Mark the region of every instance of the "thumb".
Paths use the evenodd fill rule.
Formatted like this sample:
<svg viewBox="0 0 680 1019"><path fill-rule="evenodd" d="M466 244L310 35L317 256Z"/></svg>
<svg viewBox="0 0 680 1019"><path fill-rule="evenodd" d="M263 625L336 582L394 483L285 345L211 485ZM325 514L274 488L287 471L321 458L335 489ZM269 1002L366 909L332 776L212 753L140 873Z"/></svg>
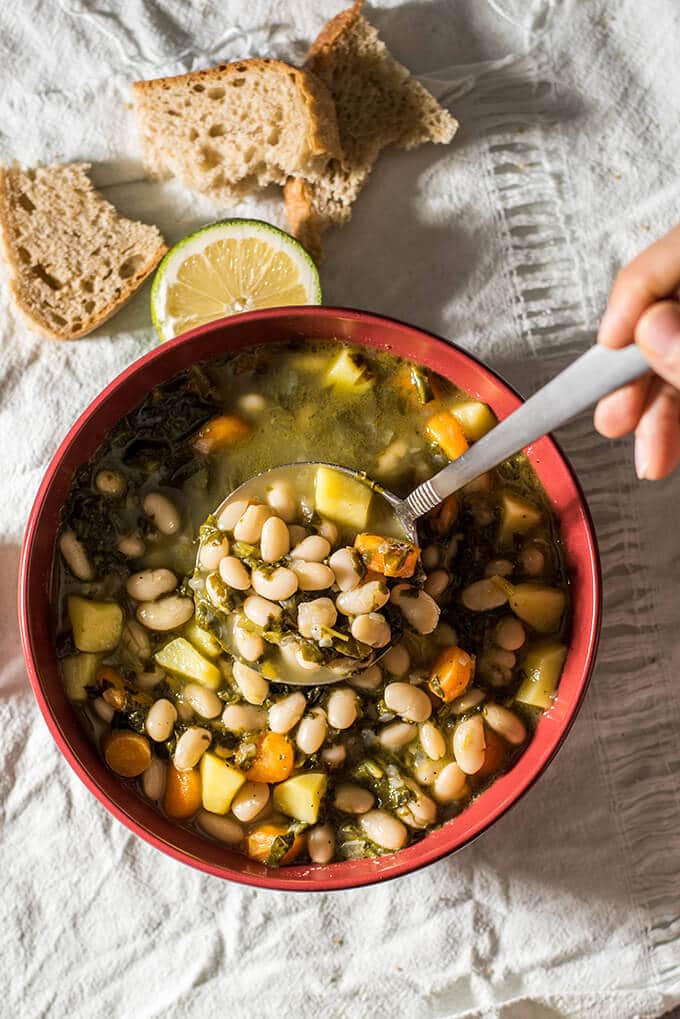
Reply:
<svg viewBox="0 0 680 1019"><path fill-rule="evenodd" d="M647 358L652 369L663 379L680 390L680 303L666 299L653 305L645 311L638 321L635 333L635 340Z"/></svg>

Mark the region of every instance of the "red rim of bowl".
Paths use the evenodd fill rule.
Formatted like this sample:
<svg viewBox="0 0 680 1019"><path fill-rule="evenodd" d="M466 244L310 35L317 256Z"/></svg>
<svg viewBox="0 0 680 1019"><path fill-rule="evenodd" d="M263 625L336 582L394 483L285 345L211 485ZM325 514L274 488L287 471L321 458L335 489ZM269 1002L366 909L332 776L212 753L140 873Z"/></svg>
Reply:
<svg viewBox="0 0 680 1019"><path fill-rule="evenodd" d="M526 449L558 517L573 593L572 635L556 701L540 720L534 738L518 761L451 821L400 852L377 858L345 861L324 866L307 864L272 870L165 818L131 788L108 771L62 689L52 645L51 578L59 509L77 467L86 462L105 439L109 428L138 405L152 386L163 383L196 362L211 360L240 348L297 339L337 339L393 352L432 367L472 394L490 404L501 419L518 406L522 399L498 374L452 342L393 318L351 309L308 306L251 312L207 324L154 348L123 371L89 405L68 432L50 462L31 509L21 553L19 577L19 617L22 645L32 689L49 729L63 755L85 785L118 820L157 849L204 872L256 887L284 890L321 891L358 887L410 873L470 844L517 802L543 773L562 744L580 708L594 665L601 623L601 574L594 528L580 484L556 441L548 435ZM197 347L197 357L174 358L174 350ZM261 324L278 335L254 339L254 333ZM114 397L126 394L123 410L113 409ZM112 423L94 430L90 424L105 416ZM150 371L168 364L172 370Z"/></svg>

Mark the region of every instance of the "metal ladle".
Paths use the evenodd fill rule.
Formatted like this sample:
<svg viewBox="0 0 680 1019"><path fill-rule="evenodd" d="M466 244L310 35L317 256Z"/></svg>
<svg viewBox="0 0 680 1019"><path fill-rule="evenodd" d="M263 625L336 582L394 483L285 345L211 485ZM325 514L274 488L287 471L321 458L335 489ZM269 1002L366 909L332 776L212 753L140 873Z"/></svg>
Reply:
<svg viewBox="0 0 680 1019"><path fill-rule="evenodd" d="M543 387L459 457L402 499L372 482L360 473L338 465L307 462L284 465L254 476L231 493L214 512L217 517L229 502L261 494L269 477L288 477L294 488L302 470L325 466L348 475L380 494L393 510L395 523L391 530L417 545L416 521L450 495L541 437L567 422L606 395L631 382L650 370L639 348L635 344L618 351L595 345ZM280 681L299 686L318 686L337 682L345 678L348 673L340 675L325 666L315 671L292 670ZM391 644L378 650L368 663L356 663L358 671L375 662L390 649ZM257 663L249 662L250 667L259 671Z"/></svg>

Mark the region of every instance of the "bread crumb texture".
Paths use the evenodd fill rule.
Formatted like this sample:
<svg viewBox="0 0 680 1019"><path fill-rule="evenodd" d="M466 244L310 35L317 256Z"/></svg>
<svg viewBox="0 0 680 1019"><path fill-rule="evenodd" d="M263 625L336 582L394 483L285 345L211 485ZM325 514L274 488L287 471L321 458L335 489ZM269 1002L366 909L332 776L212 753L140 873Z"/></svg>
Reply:
<svg viewBox="0 0 680 1019"><path fill-rule="evenodd" d="M126 219L94 189L87 175L89 164L57 164L25 170L13 166L0 168L0 235L5 256L10 268L10 294L32 330L52 339L72 339L86 335L111 316L127 301L154 269L167 249L159 231L154 227Z"/></svg>
<svg viewBox="0 0 680 1019"><path fill-rule="evenodd" d="M324 172L330 158L339 158L341 154L333 101L326 87L310 73L274 59L248 59L171 78L135 82L132 87L148 174L157 178L176 176L190 189L209 195L218 205L229 208L245 195L274 183L282 186L290 175L314 181Z"/></svg>
<svg viewBox="0 0 680 1019"><path fill-rule="evenodd" d="M326 172L315 181L291 180L285 188L286 209L291 230L316 258L320 254L321 234L332 225L341 225L350 219L352 205L365 184L382 149L391 145L410 150L428 141L443 144L451 141L458 127L457 122L420 83L414 79L406 68L394 59L374 29L361 14L362 1L358 0L352 7L341 12L326 25L308 52L305 67L327 86L334 102L343 157L329 162Z"/></svg>

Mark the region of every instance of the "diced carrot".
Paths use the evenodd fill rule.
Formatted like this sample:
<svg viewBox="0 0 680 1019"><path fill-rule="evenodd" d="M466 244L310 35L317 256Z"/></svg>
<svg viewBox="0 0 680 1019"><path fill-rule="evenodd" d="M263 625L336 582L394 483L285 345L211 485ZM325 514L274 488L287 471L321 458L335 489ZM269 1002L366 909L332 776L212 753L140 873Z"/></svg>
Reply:
<svg viewBox="0 0 680 1019"><path fill-rule="evenodd" d="M457 646L451 646L442 650L436 659L433 666L428 683L431 691L448 703L462 694L471 682L474 671L475 658Z"/></svg>
<svg viewBox="0 0 680 1019"><path fill-rule="evenodd" d="M248 781L255 782L278 783L288 778L293 770L294 762L294 751L292 743L286 736L272 732L268 732L259 740L255 761L247 772L246 777Z"/></svg>
<svg viewBox="0 0 680 1019"><path fill-rule="evenodd" d="M389 577L407 578L413 576L417 566L420 549L409 542L367 533L361 533L356 536L354 546L361 556L368 569Z"/></svg>
<svg viewBox="0 0 680 1019"><path fill-rule="evenodd" d="M305 843L305 839L302 833L296 834L290 847L282 857L276 861L269 860L275 841L289 832L285 824L266 823L252 830L248 835L246 843L246 852L251 858L267 864L275 863L284 865L293 861L303 850Z"/></svg>
<svg viewBox="0 0 680 1019"><path fill-rule="evenodd" d="M452 413L448 411L442 411L432 417L427 423L426 430L428 437L439 446L450 460L455 460L467 450L469 445L460 425Z"/></svg>
<svg viewBox="0 0 680 1019"><path fill-rule="evenodd" d="M148 739L143 735L127 730L115 730L108 735L104 744L104 754L106 762L113 772L123 777L129 778L138 776L151 764L151 752Z"/></svg>
<svg viewBox="0 0 680 1019"><path fill-rule="evenodd" d="M202 787L200 773L197 767L190 770L177 770L171 762L167 769L167 776L163 802L163 808L168 817L176 819L183 819L191 817L202 805Z"/></svg>
<svg viewBox="0 0 680 1019"><path fill-rule="evenodd" d="M507 752L507 746L503 740L492 730L487 726L485 726L485 741L486 745L484 755L484 760L481 768L476 772L476 776L483 777L496 773L502 766L505 760Z"/></svg>
<svg viewBox="0 0 680 1019"><path fill-rule="evenodd" d="M434 531L441 536L447 535L452 529L457 519L459 511L460 505L457 495L455 493L446 497L430 514L430 521Z"/></svg>
<svg viewBox="0 0 680 1019"><path fill-rule="evenodd" d="M116 710L121 710L125 704L126 698L126 692L124 679L116 670L109 666L101 666L98 671L96 677L97 684L101 690L103 699Z"/></svg>
<svg viewBox="0 0 680 1019"><path fill-rule="evenodd" d="M207 455L228 446L232 445L246 437L250 430L247 424L237 416L231 415L223 415L211 419L202 426L197 433L192 443L194 451L200 455Z"/></svg>

